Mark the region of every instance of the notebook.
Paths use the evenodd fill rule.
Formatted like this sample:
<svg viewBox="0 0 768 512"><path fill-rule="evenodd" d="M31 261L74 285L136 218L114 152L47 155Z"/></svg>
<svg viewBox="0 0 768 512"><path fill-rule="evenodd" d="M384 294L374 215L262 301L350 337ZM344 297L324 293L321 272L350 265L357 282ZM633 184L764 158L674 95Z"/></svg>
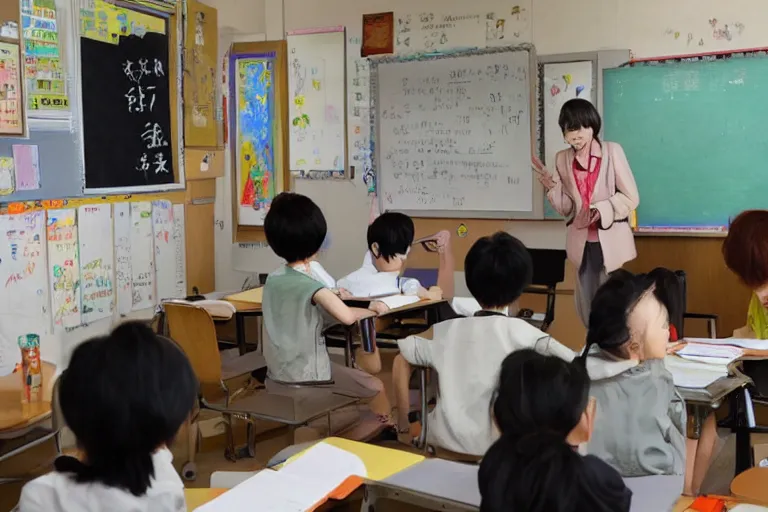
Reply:
<svg viewBox="0 0 768 512"><path fill-rule="evenodd" d="M672 375L675 386L685 388L704 389L721 378L727 377L729 373L726 366L699 362L689 360L673 355L668 355L665 359L665 366Z"/></svg>
<svg viewBox="0 0 768 512"><path fill-rule="evenodd" d="M715 345L728 345L753 350L768 350L768 340L752 339L727 338L723 339L697 338L686 338L685 341L696 343Z"/></svg>
<svg viewBox="0 0 768 512"><path fill-rule="evenodd" d="M415 296L405 295L393 295L391 296L383 297L375 300L382 302L388 306L390 310L392 310L410 305L416 303L420 301L419 297Z"/></svg>
<svg viewBox="0 0 768 512"><path fill-rule="evenodd" d="M744 350L738 347L726 345L716 345L701 343L688 342L684 347L675 353L682 358L705 363L726 366L744 355Z"/></svg>

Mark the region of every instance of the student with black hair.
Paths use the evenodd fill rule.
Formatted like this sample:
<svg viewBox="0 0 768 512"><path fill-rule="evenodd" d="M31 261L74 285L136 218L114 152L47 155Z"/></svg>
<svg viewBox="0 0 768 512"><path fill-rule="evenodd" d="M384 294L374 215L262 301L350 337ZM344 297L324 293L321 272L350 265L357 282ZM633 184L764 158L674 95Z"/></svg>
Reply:
<svg viewBox="0 0 768 512"><path fill-rule="evenodd" d="M555 159L555 174L548 171L537 157L533 157L532 162L538 178L546 190L548 199L554 209L566 219L566 247L568 258L578 270L577 289L575 294L577 311L584 325L588 325L591 301L600 285L607 279L607 274L619 268L636 257L635 243L629 220L631 213L639 206L639 194L630 166L620 144L599 140L602 121L596 107L586 99L576 98L566 102L560 111L559 122L568 149L558 152Z"/></svg>
<svg viewBox="0 0 768 512"><path fill-rule="evenodd" d="M335 323L350 325L361 319L373 315L370 310L347 307L337 294L313 276L310 264L316 256L326 236L327 228L325 217L319 207L309 198L299 194L286 192L278 195L273 201L265 220L265 232L270 248L287 262L268 276L263 293L263 315L265 328L264 353L268 368L267 388L276 392L296 384L321 386L349 396L370 400L370 407L384 427L389 426L391 409L380 380L362 371L332 363L326 348L323 333L326 328Z"/></svg>
<svg viewBox="0 0 768 512"><path fill-rule="evenodd" d="M19 512L138 511L177 512L186 511L183 483L172 464L172 456L168 447L195 407L199 385L187 357L172 341L155 335L148 326L139 322L129 322L117 326L110 335L89 339L74 350L69 365L60 378L59 401L64 420L75 436L83 458L61 456L55 462L55 471L32 481L24 487L19 504Z"/></svg>
<svg viewBox="0 0 768 512"><path fill-rule="evenodd" d="M432 237L431 243L439 254L438 286L426 290L417 279L401 277L408 254L414 241L415 227L412 219L407 215L396 212L386 212L376 218L369 226L367 232L367 250L362 267L339 280L338 287L348 291L352 296L365 297L382 293L403 293L407 295L417 295L422 298L441 300L444 296L453 297L453 258L450 246L450 234L444 230Z"/></svg>
<svg viewBox="0 0 768 512"><path fill-rule="evenodd" d="M492 407L494 419L502 436L487 450L477 474L481 499L480 512L524 511L529 512L629 512L632 495L617 472L597 457L578 454L577 447L590 439L595 419L595 402L589 398L590 386L589 377L580 361L569 362L559 358L540 354L533 350L523 349L508 355L503 361Z"/></svg>
<svg viewBox="0 0 768 512"><path fill-rule="evenodd" d="M686 415L685 404L676 390L671 373L665 367L664 361L670 336L668 311L659 297L655 278L646 274L634 275L622 269L613 273L606 283L599 289L592 303L586 347L582 355L592 381L592 396L596 397L599 420L595 425L594 434L587 448L589 453L600 457L618 470L625 477L653 475L684 475L686 466Z"/></svg>
<svg viewBox="0 0 768 512"><path fill-rule="evenodd" d="M524 320L507 316L532 278L532 263L530 255L524 245L508 233L500 232L476 241L465 258L466 285L483 308L474 317L453 319L436 324L424 334L409 337L398 342L401 353L394 359L393 378L398 411L398 429L401 435L408 431L408 383L411 365L429 366L438 372L439 393L436 406L429 416L428 441L431 445L463 455L482 456L498 436L488 413L491 396L496 385L500 361L513 351L525 348L532 348L570 360L575 356L573 352ZM407 436L399 435L401 441L408 442Z"/></svg>

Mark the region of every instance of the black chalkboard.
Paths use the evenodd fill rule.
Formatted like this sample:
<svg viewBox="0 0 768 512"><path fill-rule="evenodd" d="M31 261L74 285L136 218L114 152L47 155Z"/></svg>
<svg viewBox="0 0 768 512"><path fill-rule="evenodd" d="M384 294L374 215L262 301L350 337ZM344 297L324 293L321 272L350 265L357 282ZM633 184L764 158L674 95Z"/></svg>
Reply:
<svg viewBox="0 0 768 512"><path fill-rule="evenodd" d="M85 160L85 188L124 188L175 183L173 162L174 158L171 122L169 75L169 41L167 35L149 32L141 36L120 36L118 45L81 37L83 117Z"/></svg>

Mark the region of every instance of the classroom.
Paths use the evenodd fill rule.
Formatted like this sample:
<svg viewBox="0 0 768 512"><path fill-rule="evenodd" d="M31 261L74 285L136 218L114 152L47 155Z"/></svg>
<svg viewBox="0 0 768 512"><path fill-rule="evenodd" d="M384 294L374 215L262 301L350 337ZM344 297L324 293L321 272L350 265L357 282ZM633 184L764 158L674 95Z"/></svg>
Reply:
<svg viewBox="0 0 768 512"><path fill-rule="evenodd" d="M0 512L6 510L374 510L768 510L768 381L768 202L765 198L763 84L768 77L768 10L757 0L716 1L406 0L0 0L0 284L0 436ZM630 444L631 461L611 451L617 441ZM616 405L616 391L636 396ZM643 427L654 413L661 429ZM567 425L548 417L556 406ZM309 335L312 350L294 340ZM579 474L564 483L553 474ZM643 449L663 454L646 460Z"/></svg>

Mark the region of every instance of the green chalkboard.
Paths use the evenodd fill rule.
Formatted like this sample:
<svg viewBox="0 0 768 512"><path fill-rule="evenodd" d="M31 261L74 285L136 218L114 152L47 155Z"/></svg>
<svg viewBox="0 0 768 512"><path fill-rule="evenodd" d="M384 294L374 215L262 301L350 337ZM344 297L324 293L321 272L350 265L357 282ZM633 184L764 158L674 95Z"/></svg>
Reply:
<svg viewBox="0 0 768 512"><path fill-rule="evenodd" d="M604 131L606 139L620 143L624 149L638 184L640 199L638 217L639 227L672 227L727 226L730 219L743 210L754 208L768 209L768 56L749 56L715 60L647 64L604 71Z"/></svg>

